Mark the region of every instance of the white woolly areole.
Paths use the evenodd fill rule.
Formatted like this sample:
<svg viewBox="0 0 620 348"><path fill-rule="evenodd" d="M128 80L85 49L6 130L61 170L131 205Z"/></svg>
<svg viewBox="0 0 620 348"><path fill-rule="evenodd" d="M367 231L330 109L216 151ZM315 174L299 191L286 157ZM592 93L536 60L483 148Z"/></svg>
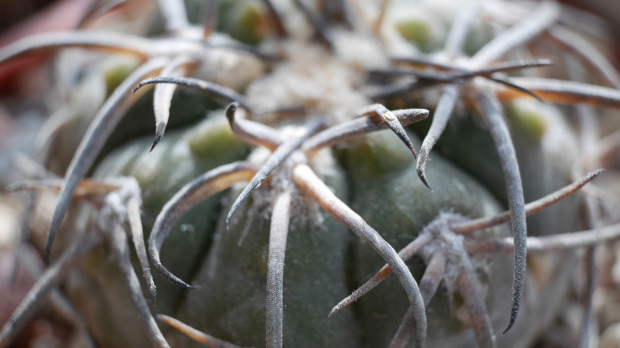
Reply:
<svg viewBox="0 0 620 348"><path fill-rule="evenodd" d="M473 269L485 269L484 265L480 265L475 258L470 257L467 253L464 247L465 236L455 233L451 230L450 225L458 222L462 222L467 219L460 215L452 213L442 212L430 223L421 231L420 235L429 234L432 236L432 241L423 249L422 254L427 264L435 253L440 252L444 254L446 258L446 268L444 278L444 283L449 293L450 303L452 300L452 296L455 292L457 279L464 266L469 263Z"/></svg>
<svg viewBox="0 0 620 348"><path fill-rule="evenodd" d="M126 221L127 205L130 198L138 199L141 203L141 190L137 181L134 177L119 177L105 182L107 183L118 186L118 189L107 194L104 199L104 204L100 211L99 218L97 222L98 228L102 231L111 231L109 227L111 222L118 219L120 223Z"/></svg>
<svg viewBox="0 0 620 348"><path fill-rule="evenodd" d="M326 115L330 119L330 123L335 124L343 121L350 117L361 106L366 105L371 102L354 88L354 82L359 79L358 73L335 58L322 47L315 45L309 45L296 42L288 42L285 47L287 56L286 62L280 63L273 72L264 78L253 83L247 88L247 100L259 110L267 110L296 105L304 106L311 114ZM274 121L267 119L259 119L259 121L269 123Z"/></svg>
<svg viewBox="0 0 620 348"><path fill-rule="evenodd" d="M258 110L270 110L284 107L300 105L306 108L311 115L327 116L330 124L336 124L354 117L357 110L372 103L362 92L366 82L368 70L388 66L389 60L379 41L369 36L364 36L341 30L335 30L333 34L334 44L334 54L319 44L311 42L287 41L270 49L284 58L269 75L249 85L247 91L247 101ZM262 115L257 117L260 122L274 123L273 115Z"/></svg>
<svg viewBox="0 0 620 348"><path fill-rule="evenodd" d="M432 241L423 251L423 255L427 263L436 252L443 252L447 259L446 279L449 283L454 283L459 272L458 266L463 257L467 257L463 244L464 236L452 232L450 228L450 224L465 220L462 216L451 213L441 212L438 216L421 231L420 235L429 234L432 236Z"/></svg>
<svg viewBox="0 0 620 348"><path fill-rule="evenodd" d="M369 36L359 34L355 32L343 30L335 30L334 35L335 56L348 67L362 73L370 69L375 69L389 66L390 62L386 54L379 41ZM363 81L355 81L356 85L365 82ZM356 75L365 79L365 76Z"/></svg>

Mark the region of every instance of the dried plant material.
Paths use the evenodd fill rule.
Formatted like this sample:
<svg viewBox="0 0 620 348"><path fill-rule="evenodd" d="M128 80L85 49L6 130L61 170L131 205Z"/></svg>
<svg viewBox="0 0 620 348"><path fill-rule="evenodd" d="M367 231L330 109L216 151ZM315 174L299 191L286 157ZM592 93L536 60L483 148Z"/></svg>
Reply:
<svg viewBox="0 0 620 348"><path fill-rule="evenodd" d="M31 221L34 215L36 206L36 202L38 195L36 191L37 181L32 180L33 188L26 188L31 192L27 192L24 198L24 204L20 212L19 223L19 228L16 236L13 241L13 264L10 277L12 285L15 283L20 262L20 256L23 252L28 253L25 249L30 235ZM16 168L24 174L28 178L39 179L39 182L49 178L54 179L58 178L54 174L49 172L45 167L29 157L21 153L17 153L13 161ZM0 191L0 193L5 194L9 193L17 185L23 185L25 182L17 182L8 185ZM42 162L47 163L50 151L46 151L43 156ZM61 182L59 181L56 187L60 187ZM41 274L36 274L37 278Z"/></svg>
<svg viewBox="0 0 620 348"><path fill-rule="evenodd" d="M571 81L558 80L543 78L527 78L515 77L507 79L509 82L527 89L533 92L545 101L558 104L574 105L583 103L598 107L607 107L620 108L620 90ZM511 100L524 93L514 89L499 89L497 93L500 100Z"/></svg>
<svg viewBox="0 0 620 348"><path fill-rule="evenodd" d="M375 32L375 33L379 34L380 30L381 27L384 21L388 7L390 3L390 0L380 0L379 7L378 15L372 28Z"/></svg>
<svg viewBox="0 0 620 348"><path fill-rule="evenodd" d="M333 6L337 8L335 10L337 16L339 17L347 29L354 31L359 29L357 24L359 22L356 16L352 5L349 1L345 0L337 0Z"/></svg>
<svg viewBox="0 0 620 348"><path fill-rule="evenodd" d="M272 25L273 25L277 34L280 38L284 38L289 37L286 28L285 28L281 17L276 10L272 4L271 0L262 0L266 7L268 11L272 21Z"/></svg>
<svg viewBox="0 0 620 348"><path fill-rule="evenodd" d="M450 71L455 69L454 65L446 63L438 62L433 59L429 57L413 57L395 56L390 58L393 63L406 65L415 67L422 66L420 67L431 68L441 71Z"/></svg>
<svg viewBox="0 0 620 348"><path fill-rule="evenodd" d="M47 191L60 192L62 185L62 179L49 179L47 180L35 180L15 182L5 187L2 193L5 194L22 191ZM94 196L107 194L118 189L119 185L85 179L80 181L76 186L74 193L74 198L82 198L86 196Z"/></svg>
<svg viewBox="0 0 620 348"><path fill-rule="evenodd" d="M4 325L0 331L0 347L8 347L12 340L32 316L37 308L47 297L46 295L58 284L83 255L92 249L102 241L100 237L94 233L88 233L79 239L75 240L72 244L51 267L49 267L37 281L21 303L15 310L9 319Z"/></svg>
<svg viewBox="0 0 620 348"><path fill-rule="evenodd" d="M374 73L390 76L390 75L401 76L415 76L418 80L405 84L400 84L388 85L370 96L374 100L397 96L405 93L423 89L443 84L451 84L462 83L468 80L472 80L476 77L483 77L496 82L502 84L519 92L526 93L542 102L542 99L534 92L506 78L500 77L497 73L524 69L527 68L548 66L553 64L551 60L545 59L539 59L541 60L527 61L505 62L492 67L475 70L471 70L454 67L450 68L450 73L431 73L422 71L412 70L393 69L375 70Z"/></svg>
<svg viewBox="0 0 620 348"><path fill-rule="evenodd" d="M539 95L532 91L528 89L518 85L512 82L507 79L499 77L491 77L489 78L493 81L504 85L515 90L526 94L529 95L537 100L542 103L544 101Z"/></svg>
<svg viewBox="0 0 620 348"><path fill-rule="evenodd" d="M76 27L77 28L81 28L90 21L95 20L100 17L107 13L112 11L122 6L127 4L127 0L107 0L101 1L92 2L88 11L84 15Z"/></svg>
<svg viewBox="0 0 620 348"><path fill-rule="evenodd" d="M40 180L49 179L59 179L59 177L53 173L52 173L41 163L45 163L49 161L49 156L43 155L40 163L36 160L22 153L16 153L13 159L13 163L16 168L23 174L27 177L34 179ZM6 186L9 187L14 184L10 184Z"/></svg>
<svg viewBox="0 0 620 348"><path fill-rule="evenodd" d="M372 73L390 76L413 76L419 79L448 83L453 83L480 76L489 78L493 78L495 73L516 71L528 68L551 66L554 63L548 59L538 59L536 60L529 60L511 61L503 62L494 66L477 70L468 70L456 67L443 66L444 69L449 69L454 71L444 73L429 72L416 70L394 69L381 69L372 71Z"/></svg>
<svg viewBox="0 0 620 348"><path fill-rule="evenodd" d="M203 10L203 19L202 21L204 29L203 32L203 37L208 38L216 31L218 22L219 0L207 0Z"/></svg>
<svg viewBox="0 0 620 348"><path fill-rule="evenodd" d="M597 166L599 166L604 163L606 164L610 162L620 146L620 131L616 131L602 138L588 148L581 157L583 157L578 161L578 165L582 168L591 168Z"/></svg>
<svg viewBox="0 0 620 348"><path fill-rule="evenodd" d="M574 248L579 248L591 246L614 240L620 237L620 225L616 224L596 229L555 235L543 237L528 237L528 252L539 253L557 251ZM467 251L472 254L491 253L510 253L514 251L514 242L509 238L488 238L490 239L467 240L466 245Z"/></svg>
<svg viewBox="0 0 620 348"><path fill-rule="evenodd" d="M178 330L195 341L207 347L212 348L240 348L240 346L235 345L228 342L223 341L211 336L201 332L171 317L162 314L158 314L156 318L162 321Z"/></svg>
<svg viewBox="0 0 620 348"><path fill-rule="evenodd" d="M121 53L125 53L136 56L145 61L156 50L152 41L141 37L123 34L108 32L82 31L72 31L74 32L60 33L40 34L18 42L3 48L0 52L0 63L15 59L25 55L34 55L54 53L65 48L90 48Z"/></svg>
<svg viewBox="0 0 620 348"><path fill-rule="evenodd" d="M50 116L42 127L42 129L37 136L36 143L37 148L49 152L53 145L57 140L57 138L64 130L68 128L71 122L75 121L75 114L66 108L64 108L59 110Z"/></svg>
<svg viewBox="0 0 620 348"><path fill-rule="evenodd" d="M526 204L525 211L527 216L543 210L548 207L566 198L575 193L593 179L604 171L600 169L595 171L589 172L586 176L575 182L536 201ZM510 221L510 211L495 216L476 219L464 222L451 226L453 232L461 234L467 234L479 230L487 228Z"/></svg>
<svg viewBox="0 0 620 348"><path fill-rule="evenodd" d="M71 324L77 332L76 335L80 337L86 348L94 348L96 347L92 338L88 332L83 318L68 298L57 288L53 288L49 291L48 300L54 314L59 316L64 321ZM25 244L19 250L19 254L15 255L19 262L19 266L25 270L34 278L40 279L46 270L42 266L41 259L41 255L30 246Z"/></svg>

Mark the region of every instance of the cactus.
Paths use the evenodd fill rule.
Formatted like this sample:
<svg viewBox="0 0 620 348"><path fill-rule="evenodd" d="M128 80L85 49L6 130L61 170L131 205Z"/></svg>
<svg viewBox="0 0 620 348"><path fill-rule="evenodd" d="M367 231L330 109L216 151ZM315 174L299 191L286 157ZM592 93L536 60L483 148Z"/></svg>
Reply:
<svg viewBox="0 0 620 348"><path fill-rule="evenodd" d="M6 191L58 191L58 199L43 243L34 239L49 266L0 332L0 346L6 346L57 283L87 327L93 344L107 347L186 346L201 343L207 346L328 347L464 347L529 346L559 310L579 255L574 250L620 237L618 224L597 215L607 202L591 194L570 196L600 174L606 156L617 148L612 138L597 140L591 107L620 108L620 76L602 54L567 24L567 10L555 2L440 2L412 4L404 1L292 1L212 0L189 12L181 1L159 1L163 35L84 30L34 36L0 49L0 65L32 54L55 53L73 47L115 55L58 57L58 71L75 76L68 100L41 131L45 150L40 177L8 185ZM599 85L583 82L586 68ZM197 26L188 21L194 12L203 14ZM605 191L604 186L590 184L590 192ZM141 136L151 131L155 116L155 138Z"/></svg>

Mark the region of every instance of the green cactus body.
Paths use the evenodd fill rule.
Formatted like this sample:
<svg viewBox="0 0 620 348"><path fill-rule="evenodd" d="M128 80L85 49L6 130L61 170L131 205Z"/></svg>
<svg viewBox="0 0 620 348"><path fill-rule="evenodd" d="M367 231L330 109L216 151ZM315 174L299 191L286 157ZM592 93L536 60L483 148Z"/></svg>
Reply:
<svg viewBox="0 0 620 348"><path fill-rule="evenodd" d="M195 208L178 223L162 252L162 260L176 274L200 288L185 290L157 278L159 304L155 308L157 312L173 315L200 330L240 345L261 346L265 339L265 298L271 190L274 184L270 183L243 206L231 222L230 230L226 231L223 221L230 199L238 195L238 190L211 198ZM355 304L328 320L327 315L332 307L384 264L367 244L357 239L313 202L300 196L295 198L290 226L285 272L285 346L307 347L382 346L388 344L408 303L395 279L391 279ZM431 192L416 178L414 159L393 134L382 132L337 147L337 161L326 152L323 162L331 164L324 180L370 224L378 227L381 233L397 250L407 244L428 224L445 211L473 218L495 214L503 209L490 192L462 170L436 154L429 172L435 190ZM102 162L95 176L135 175L143 189L145 230L149 229L165 201L190 177L220 164L244 157L248 149L233 137L220 114L213 112L209 119L185 131L169 134L155 154L145 155L150 138L139 140L118 149ZM448 288L433 299L427 310L430 326L429 347L457 344L464 347L474 345L475 339L467 324L452 316L460 301ZM512 264L508 254L478 260L492 318L500 326L507 310L505 296L510 290L510 274L503 271ZM110 263L86 263L87 273L105 283L106 293L115 293L114 287L122 287L122 280L109 275L103 278L101 269ZM542 291L529 293L527 298L546 299L556 295L570 273L565 271L543 286ZM531 320L529 325L519 325L514 335L524 337L509 344L526 345L541 322ZM545 260L548 269L557 269L575 261L573 256L566 255ZM554 171L553 163L562 159L556 154L549 154L540 144L536 149L549 165L536 169ZM111 315L92 317L94 327L106 327L101 318L114 323L123 322L123 318ZM425 269L423 260L415 258L407 263L416 277ZM178 334L171 335L171 343L181 346L192 345L191 341ZM502 227L481 233L486 236L506 236L509 232ZM489 160L487 167L499 174L499 165ZM574 208L561 207L558 215ZM577 228L574 221L563 228ZM119 306L115 298L109 306ZM389 225L382 224L387 218Z"/></svg>

